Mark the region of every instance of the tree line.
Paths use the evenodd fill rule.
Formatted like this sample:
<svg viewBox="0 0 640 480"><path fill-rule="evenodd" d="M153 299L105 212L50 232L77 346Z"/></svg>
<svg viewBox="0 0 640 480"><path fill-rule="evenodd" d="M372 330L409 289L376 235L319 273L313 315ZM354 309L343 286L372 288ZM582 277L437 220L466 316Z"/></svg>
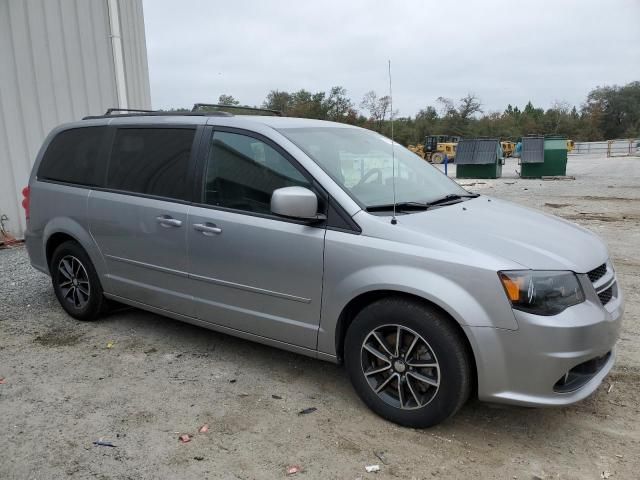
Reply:
<svg viewBox="0 0 640 480"><path fill-rule="evenodd" d="M303 89L292 92L273 90L268 93L261 107L267 109L277 110L288 116L327 120L351 124L371 129L390 137L390 119L393 114L395 140L404 145L422 143L426 135L453 135L465 137L498 137L504 139L514 139L531 134L553 134L564 135L577 141L595 141L619 138L640 138L640 80L621 86L611 86L597 87L590 91L580 108L563 101L556 101L547 109L534 106L530 100L523 108L510 104L502 111L485 111L480 98L470 93L457 101L440 96L435 105L424 106L415 116L399 116L397 111L391 111L391 99L386 95L379 96L375 91L368 91L359 102L352 100L344 87L334 86L328 91L313 92ZM222 105L239 106L241 102L231 95L222 94L217 102Z"/></svg>

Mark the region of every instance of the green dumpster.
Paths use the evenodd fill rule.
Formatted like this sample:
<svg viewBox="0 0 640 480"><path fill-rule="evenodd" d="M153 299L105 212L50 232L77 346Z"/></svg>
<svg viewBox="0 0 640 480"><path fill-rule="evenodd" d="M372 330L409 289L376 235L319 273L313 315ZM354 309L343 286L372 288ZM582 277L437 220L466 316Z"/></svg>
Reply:
<svg viewBox="0 0 640 480"><path fill-rule="evenodd" d="M566 176L567 150L566 137L562 136L554 135L543 137L539 136L523 137L522 141L521 166L521 177L526 178L540 178L544 176Z"/></svg>
<svg viewBox="0 0 640 480"><path fill-rule="evenodd" d="M498 139L486 139L463 139L459 141L456 150L456 178L494 179L500 177L502 173L502 150Z"/></svg>

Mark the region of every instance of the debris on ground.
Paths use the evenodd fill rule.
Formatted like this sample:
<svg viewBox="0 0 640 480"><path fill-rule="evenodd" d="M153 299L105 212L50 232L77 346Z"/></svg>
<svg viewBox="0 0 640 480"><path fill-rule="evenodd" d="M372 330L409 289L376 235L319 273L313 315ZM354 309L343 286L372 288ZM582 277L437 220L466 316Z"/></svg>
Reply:
<svg viewBox="0 0 640 480"><path fill-rule="evenodd" d="M7 216L3 214L0 218L0 248L7 248L18 245L23 243L23 241L17 239L7 231L4 227L4 223L9 220Z"/></svg>
<svg viewBox="0 0 640 480"><path fill-rule="evenodd" d="M290 465L292 466L288 466L286 470L286 475L294 475L302 471L302 467L298 465Z"/></svg>
<svg viewBox="0 0 640 480"><path fill-rule="evenodd" d="M374 455L384 464L386 465L388 464L385 456L383 451L378 451L380 452L373 451Z"/></svg>
<svg viewBox="0 0 640 480"><path fill-rule="evenodd" d="M209 430L209 425L207 424L205 424L201 426L198 431L200 433L207 433Z"/></svg>
<svg viewBox="0 0 640 480"><path fill-rule="evenodd" d="M602 479L606 479L610 478L611 474L609 471L603 471L600 476L601 476Z"/></svg>
<svg viewBox="0 0 640 480"><path fill-rule="evenodd" d="M370 466L365 466L365 469L367 473L372 473L380 471L380 466L378 465L368 465Z"/></svg>
<svg viewBox="0 0 640 480"><path fill-rule="evenodd" d="M158 350L154 347L153 347L149 349L144 351L143 353L147 354L156 353L157 351Z"/></svg>
<svg viewBox="0 0 640 480"><path fill-rule="evenodd" d="M611 392L613 388L614 384L613 382L611 383L610 384L607 391L608 394L611 393Z"/></svg>
<svg viewBox="0 0 640 480"><path fill-rule="evenodd" d="M232 384L237 382L237 379L233 378L235 379L231 379L230 378L229 383L233 383Z"/></svg>
<svg viewBox="0 0 640 480"><path fill-rule="evenodd" d="M193 460L200 461L204 460L204 457L202 456L194 456L193 458L195 459Z"/></svg>
<svg viewBox="0 0 640 480"><path fill-rule="evenodd" d="M117 446L112 443L113 442L104 441L100 439L100 440L95 441L92 443L96 446L102 446L115 448Z"/></svg>
<svg viewBox="0 0 640 480"><path fill-rule="evenodd" d="M190 442L193 436L189 434L183 434L178 437L181 443L186 443Z"/></svg>
<svg viewBox="0 0 640 480"><path fill-rule="evenodd" d="M112 349L115 344L115 342L113 341L109 341L108 343L107 341L106 348L108 349Z"/></svg>
<svg viewBox="0 0 640 480"><path fill-rule="evenodd" d="M298 412L298 415L304 415L312 413L316 411L318 409L315 407L311 407L301 410L302 411Z"/></svg>
<svg viewBox="0 0 640 480"><path fill-rule="evenodd" d="M6 383L6 379L4 377L0 377L0 384L4 384Z"/></svg>
<svg viewBox="0 0 640 480"><path fill-rule="evenodd" d="M282 397L278 395L272 395L272 398L275 399L279 400L283 398L284 397Z"/></svg>
<svg viewBox="0 0 640 480"><path fill-rule="evenodd" d="M543 181L564 180L575 180L575 176L542 176L541 178Z"/></svg>

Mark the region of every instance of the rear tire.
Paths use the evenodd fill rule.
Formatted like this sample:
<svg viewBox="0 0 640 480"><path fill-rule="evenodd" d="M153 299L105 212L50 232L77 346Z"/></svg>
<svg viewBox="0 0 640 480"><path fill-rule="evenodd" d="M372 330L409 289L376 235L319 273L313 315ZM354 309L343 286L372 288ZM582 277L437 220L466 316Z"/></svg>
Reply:
<svg viewBox="0 0 640 480"><path fill-rule="evenodd" d="M50 270L54 292L64 310L71 316L79 320L86 321L96 320L106 310L107 300L103 295L103 291L96 271L85 250L75 241L66 241L56 248L51 259Z"/></svg>
<svg viewBox="0 0 640 480"><path fill-rule="evenodd" d="M472 369L470 359L463 338L447 317L439 311L418 301L399 297L389 297L372 303L359 312L348 329L345 340L345 363L352 383L360 398L378 415L400 425L416 428L423 428L435 425L455 414L468 399L472 388Z"/></svg>

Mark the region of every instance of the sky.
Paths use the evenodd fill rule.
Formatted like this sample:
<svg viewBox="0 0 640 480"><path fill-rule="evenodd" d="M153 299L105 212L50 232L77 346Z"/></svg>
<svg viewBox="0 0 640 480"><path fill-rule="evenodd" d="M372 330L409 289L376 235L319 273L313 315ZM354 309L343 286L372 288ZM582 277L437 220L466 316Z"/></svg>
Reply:
<svg viewBox="0 0 640 480"><path fill-rule="evenodd" d="M294 90L327 91L334 85L343 86L357 106L366 92L373 90L381 96L388 93L388 59L392 65L393 103L400 116L413 115L429 104L436 106L439 96L458 99L471 92L481 99L484 112L502 111L508 103L522 107L530 100L538 107L548 108L557 100L580 106L593 87L640 81L640 0L467 0L325 0L321 1L291 0L179 0L143 0L152 101L154 108L190 107L197 102L215 103L220 94L231 94L245 105L261 105L269 90Z"/></svg>

